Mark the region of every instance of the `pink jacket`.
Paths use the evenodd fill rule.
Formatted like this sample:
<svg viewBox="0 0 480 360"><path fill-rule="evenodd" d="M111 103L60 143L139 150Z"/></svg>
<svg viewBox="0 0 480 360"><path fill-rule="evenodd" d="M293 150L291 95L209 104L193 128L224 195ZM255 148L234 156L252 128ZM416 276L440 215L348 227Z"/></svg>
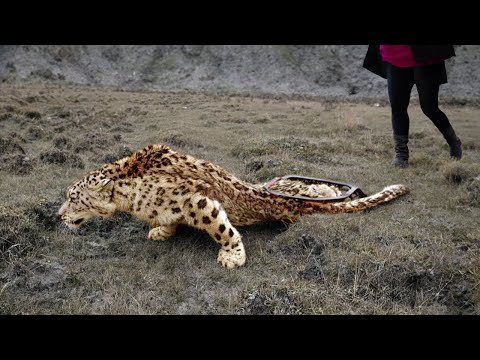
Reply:
<svg viewBox="0 0 480 360"><path fill-rule="evenodd" d="M407 45L380 45L380 51L382 59L383 60L395 66L400 67L412 67L429 65L439 63L445 60L444 58L438 58L425 61L418 61L414 58L411 46Z"/></svg>

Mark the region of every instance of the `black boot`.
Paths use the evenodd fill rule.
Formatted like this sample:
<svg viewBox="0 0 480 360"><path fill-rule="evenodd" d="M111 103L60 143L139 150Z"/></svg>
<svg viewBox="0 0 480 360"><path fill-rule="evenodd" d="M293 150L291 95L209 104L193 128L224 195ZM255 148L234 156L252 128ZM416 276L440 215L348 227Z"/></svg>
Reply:
<svg viewBox="0 0 480 360"><path fill-rule="evenodd" d="M394 139L395 157L392 164L396 167L405 168L408 166L409 150L407 145L408 143L408 135L394 135Z"/></svg>
<svg viewBox="0 0 480 360"><path fill-rule="evenodd" d="M445 130L442 133L448 144L450 148L450 155L453 159L460 160L462 157L462 148L460 139L456 136L454 129L450 126Z"/></svg>

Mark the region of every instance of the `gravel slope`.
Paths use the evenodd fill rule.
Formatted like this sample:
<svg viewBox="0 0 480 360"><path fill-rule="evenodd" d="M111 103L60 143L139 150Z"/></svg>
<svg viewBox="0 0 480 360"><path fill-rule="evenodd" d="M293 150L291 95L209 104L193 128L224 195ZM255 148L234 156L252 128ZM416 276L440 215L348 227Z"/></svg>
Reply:
<svg viewBox="0 0 480 360"><path fill-rule="evenodd" d="M361 68L367 45L173 45L146 46L142 45L7 45L0 45L0 82L29 81L54 81L124 87L129 89L184 90L225 91L298 95L356 97L386 97L386 81ZM457 56L447 62L450 83L442 87L441 95L450 97L475 98L480 96L480 70L480 45L457 45Z"/></svg>

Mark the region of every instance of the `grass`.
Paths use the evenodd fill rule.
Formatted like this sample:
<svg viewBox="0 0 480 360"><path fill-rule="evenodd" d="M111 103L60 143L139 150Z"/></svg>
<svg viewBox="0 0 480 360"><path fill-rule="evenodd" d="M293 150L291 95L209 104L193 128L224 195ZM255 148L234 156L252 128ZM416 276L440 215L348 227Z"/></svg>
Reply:
<svg viewBox="0 0 480 360"><path fill-rule="evenodd" d="M479 106L449 102L442 106L465 145L463 160L452 163L444 140L414 101L409 110L411 121L410 168L398 169L390 167L393 149L388 103L333 101L329 99L247 96L193 92L132 92L94 87L22 84L4 84L0 89L0 313L7 314L480 314L480 156L477 143L480 133L475 121L480 115ZM148 226L124 213L107 220L93 219L76 232L68 231L55 217L69 185L90 171L151 143L164 142L179 150L212 161L249 182L263 182L279 175L296 174L354 183L367 193L374 193L393 183L405 183L413 192L395 202L359 214L311 215L290 226L272 223L240 228L248 256L246 266L229 272L216 264L217 245L204 233L182 226L174 237L163 242L147 241Z"/></svg>

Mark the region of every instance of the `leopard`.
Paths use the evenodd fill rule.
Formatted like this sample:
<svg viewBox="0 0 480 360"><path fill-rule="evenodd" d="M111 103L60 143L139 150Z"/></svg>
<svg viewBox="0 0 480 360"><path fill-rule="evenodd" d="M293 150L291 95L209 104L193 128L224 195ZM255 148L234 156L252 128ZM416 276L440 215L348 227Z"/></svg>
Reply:
<svg viewBox="0 0 480 360"><path fill-rule="evenodd" d="M244 181L215 163L175 150L167 144L152 144L90 172L67 188L65 201L58 210L58 216L69 229L77 229L92 217L108 218L117 212L125 212L150 226L147 237L151 240L162 241L172 237L180 224L206 232L219 246L217 261L226 269L233 269L244 265L247 258L242 236L237 228L268 221L280 221L290 225L304 216L320 213L325 214L352 213L372 208L391 201L410 192L408 186L401 184L391 185L372 195L350 200L323 202L300 201L296 199L273 195L265 189L264 184ZM308 187L302 190L308 196L325 196L338 195L339 190L334 187ZM292 183L284 183L276 186L292 189Z"/></svg>

